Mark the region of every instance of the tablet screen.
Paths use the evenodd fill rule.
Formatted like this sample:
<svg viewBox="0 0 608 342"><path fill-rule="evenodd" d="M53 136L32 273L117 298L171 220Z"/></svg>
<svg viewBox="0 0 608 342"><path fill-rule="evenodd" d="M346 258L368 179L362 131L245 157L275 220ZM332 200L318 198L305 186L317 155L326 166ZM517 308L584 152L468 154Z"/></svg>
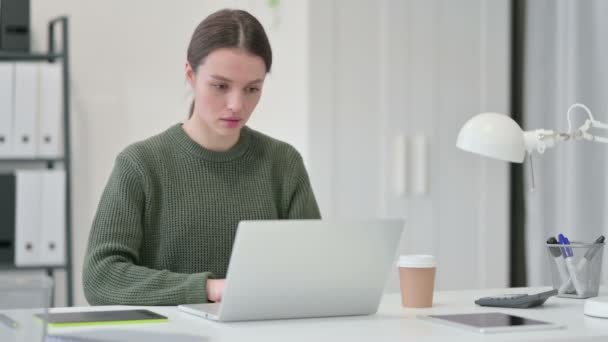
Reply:
<svg viewBox="0 0 608 342"><path fill-rule="evenodd" d="M431 318L443 320L450 322L469 326L477 328L491 328L508 327L525 326L548 325L552 323L550 323L501 313L481 313L477 314L463 314L441 315L430 315Z"/></svg>

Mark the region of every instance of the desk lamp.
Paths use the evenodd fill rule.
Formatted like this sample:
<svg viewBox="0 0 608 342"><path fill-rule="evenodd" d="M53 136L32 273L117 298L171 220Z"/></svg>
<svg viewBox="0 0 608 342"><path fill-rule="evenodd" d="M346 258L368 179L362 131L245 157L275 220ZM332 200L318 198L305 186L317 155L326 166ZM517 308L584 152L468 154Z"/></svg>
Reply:
<svg viewBox="0 0 608 342"><path fill-rule="evenodd" d="M564 133L559 133L552 130L540 129L529 131L523 131L517 123L507 115L495 113L484 113L474 116L465 123L458 134L456 146L466 151L501 160L519 163L523 163L527 151L532 168L531 158L534 151L543 154L546 149L553 147L556 143L568 140L584 140L608 143L608 138L594 136L588 132L591 128L608 129L608 124L595 120L591 112L585 105L577 103L572 105L567 112L568 131ZM577 129L573 132L570 116L571 112L576 108L582 108L588 115L588 119ZM532 169L532 189L534 187L533 167Z"/></svg>
<svg viewBox="0 0 608 342"><path fill-rule="evenodd" d="M540 129L529 131L523 131L519 125L509 116L496 113L482 113L474 116L463 125L458 135L456 145L460 149L492 158L511 162L522 163L528 153L532 174L532 189L534 189L534 180L531 156L534 151L543 154L546 149L553 147L557 143L569 140L580 140L595 141L608 144L608 138L598 137L589 133L590 128L608 129L608 124L595 120L591 112L585 105L577 103L571 106L567 112L568 131L564 133L559 133L552 130ZM608 297L598 297L585 300L585 313L597 317L608 318ZM587 113L588 117L582 125L573 131L570 115L575 108L581 108Z"/></svg>

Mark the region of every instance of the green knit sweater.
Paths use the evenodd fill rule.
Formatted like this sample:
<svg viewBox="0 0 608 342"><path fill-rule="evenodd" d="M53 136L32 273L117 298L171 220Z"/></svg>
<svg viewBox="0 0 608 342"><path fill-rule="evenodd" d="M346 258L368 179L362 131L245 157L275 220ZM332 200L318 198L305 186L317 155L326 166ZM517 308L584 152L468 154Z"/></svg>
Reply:
<svg viewBox="0 0 608 342"><path fill-rule="evenodd" d="M227 152L216 152L205 149L189 138L179 123L162 133L127 147L117 158L111 175L101 198L90 235L87 254L84 261L83 281L85 296L91 305L121 304L126 305L171 305L206 302L206 282L208 278L225 278L238 223L242 220L294 219L319 219L320 215L301 156L293 147L246 127L242 129L238 143Z"/></svg>

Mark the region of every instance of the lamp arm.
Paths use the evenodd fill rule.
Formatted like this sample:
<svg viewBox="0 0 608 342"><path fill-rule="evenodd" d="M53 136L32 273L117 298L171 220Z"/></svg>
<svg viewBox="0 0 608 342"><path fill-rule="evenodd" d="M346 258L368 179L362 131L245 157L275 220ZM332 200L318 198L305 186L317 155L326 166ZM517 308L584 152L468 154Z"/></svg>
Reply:
<svg viewBox="0 0 608 342"><path fill-rule="evenodd" d="M585 105L579 104L573 104L567 112L568 128L568 133L557 133L551 130L538 129L538 130L524 132L524 140L527 152L531 154L534 150L541 154L548 148L552 147L558 142L569 140L583 140L599 142L608 144L608 137L600 137L593 135L588 131L592 128L608 130L608 124L595 120L590 110ZM584 123L576 131L572 132L571 127L570 113L576 108L581 108L585 110L588 116Z"/></svg>
<svg viewBox="0 0 608 342"><path fill-rule="evenodd" d="M566 114L567 118L568 126L568 133L563 134L574 140L582 140L595 141L604 143L608 143L608 138L602 137L597 137L589 133L588 132L590 128L604 129L608 129L608 124L606 124L596 120L588 107L583 104L577 103L571 105ZM577 131L572 132L572 123L570 117L572 111L578 108L583 109L586 113L588 115L588 119L579 127Z"/></svg>
<svg viewBox="0 0 608 342"><path fill-rule="evenodd" d="M550 148L554 146L556 142L557 142L569 139L565 134L556 133L551 130L540 129L532 131L524 131L524 141L527 152L530 154L534 151L536 151L541 154L543 154L547 148Z"/></svg>
<svg viewBox="0 0 608 342"><path fill-rule="evenodd" d="M587 132L592 128L603 129L608 130L608 124L603 123L599 121L592 119L587 119L582 126L580 126L578 130L572 134L573 139L579 140L598 141L596 142L608 143L608 138L595 136Z"/></svg>

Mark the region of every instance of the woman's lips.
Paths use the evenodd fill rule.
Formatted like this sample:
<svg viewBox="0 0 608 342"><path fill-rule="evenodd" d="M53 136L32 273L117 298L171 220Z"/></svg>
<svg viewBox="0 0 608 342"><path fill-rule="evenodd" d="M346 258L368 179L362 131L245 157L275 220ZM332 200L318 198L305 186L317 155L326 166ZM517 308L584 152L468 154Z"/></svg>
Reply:
<svg viewBox="0 0 608 342"><path fill-rule="evenodd" d="M221 118L220 120L224 122L228 127L233 128L238 126L241 120L240 118L235 118L232 117L228 118Z"/></svg>

